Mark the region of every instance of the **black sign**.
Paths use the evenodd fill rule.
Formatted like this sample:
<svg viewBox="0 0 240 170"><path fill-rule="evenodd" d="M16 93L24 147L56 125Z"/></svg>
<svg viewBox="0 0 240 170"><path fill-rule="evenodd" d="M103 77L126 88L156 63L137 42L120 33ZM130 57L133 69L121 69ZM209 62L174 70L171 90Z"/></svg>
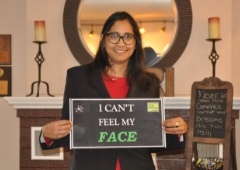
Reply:
<svg viewBox="0 0 240 170"><path fill-rule="evenodd" d="M70 99L70 119L73 123L73 127L70 134L70 148L74 149L87 148L122 148L159 147L165 147L165 134L163 131L161 123L165 118L162 99L156 98L158 99Z"/></svg>
<svg viewBox="0 0 240 170"><path fill-rule="evenodd" d="M226 117L227 109L227 89L196 89L195 110L195 114L194 133L194 137L201 137L220 138L224 138L225 136Z"/></svg>

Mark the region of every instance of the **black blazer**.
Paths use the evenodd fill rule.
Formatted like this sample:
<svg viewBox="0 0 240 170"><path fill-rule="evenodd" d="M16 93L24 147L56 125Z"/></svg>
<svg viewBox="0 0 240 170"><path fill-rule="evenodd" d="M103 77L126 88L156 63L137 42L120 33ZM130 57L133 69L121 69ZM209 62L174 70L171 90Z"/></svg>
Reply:
<svg viewBox="0 0 240 170"><path fill-rule="evenodd" d="M71 170L115 170L117 156L120 160L121 168L123 170L155 170L154 165L152 160L151 153L154 149L145 149L143 148L139 149L133 148L135 149L81 149L75 150L73 156L72 161ZM110 97L102 79L100 71L96 70L93 64L88 64L88 65L73 67L67 71L67 75L62 112L62 119L69 119L69 98L110 98ZM138 89L135 85L130 85L129 91L126 98L150 98L159 97L159 82L156 77L149 73L148 78L151 85L150 90L143 91ZM60 147L69 147L69 135L59 140L54 140L52 145L48 147L43 143L40 142L42 149L50 149ZM168 147L177 148L184 146L179 142L176 135L167 135L167 143Z"/></svg>

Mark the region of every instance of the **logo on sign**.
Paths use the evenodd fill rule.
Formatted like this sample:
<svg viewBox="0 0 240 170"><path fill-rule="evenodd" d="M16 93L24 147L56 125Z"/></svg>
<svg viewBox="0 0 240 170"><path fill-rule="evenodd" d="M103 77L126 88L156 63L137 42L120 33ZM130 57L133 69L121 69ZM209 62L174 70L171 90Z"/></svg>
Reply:
<svg viewBox="0 0 240 170"><path fill-rule="evenodd" d="M148 102L147 105L147 111L150 112L159 112L159 103L157 102Z"/></svg>
<svg viewBox="0 0 240 170"><path fill-rule="evenodd" d="M83 107L78 105L78 107L74 110L77 112L83 112L84 107L83 109Z"/></svg>

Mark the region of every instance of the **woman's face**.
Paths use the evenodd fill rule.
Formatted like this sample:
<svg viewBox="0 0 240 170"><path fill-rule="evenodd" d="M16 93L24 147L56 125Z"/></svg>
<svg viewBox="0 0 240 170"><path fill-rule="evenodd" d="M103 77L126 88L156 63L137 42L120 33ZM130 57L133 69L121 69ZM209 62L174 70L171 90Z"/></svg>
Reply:
<svg viewBox="0 0 240 170"><path fill-rule="evenodd" d="M120 21L116 21L114 24L110 29L107 34L107 36L104 43L105 43L105 48L107 52L109 60L111 65L114 64L127 64L135 49L135 38L132 27L128 20L118 20Z"/></svg>

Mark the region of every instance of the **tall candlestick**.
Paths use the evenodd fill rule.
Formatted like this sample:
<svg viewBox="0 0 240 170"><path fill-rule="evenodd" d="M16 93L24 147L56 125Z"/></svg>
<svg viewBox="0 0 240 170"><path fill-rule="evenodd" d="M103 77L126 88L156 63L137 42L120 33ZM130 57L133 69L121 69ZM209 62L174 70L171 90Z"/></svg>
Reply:
<svg viewBox="0 0 240 170"><path fill-rule="evenodd" d="M212 17L208 19L209 26L208 29L208 33L209 39L220 39L220 21L219 17Z"/></svg>
<svg viewBox="0 0 240 170"><path fill-rule="evenodd" d="M38 67L38 80L32 83L31 88L31 93L26 96L30 96L33 95L34 90L34 86L36 83L37 87L37 92L36 97L39 97L39 93L40 85L41 83L45 84L47 89L47 93L48 95L53 97L54 96L50 94L49 90L49 86L47 82L43 81L42 82L41 76L41 72L42 64L45 60L45 59L42 52L41 47L42 44L46 43L46 41L34 41L34 43L38 44L39 50L38 48L38 52L35 58L36 63L37 61Z"/></svg>
<svg viewBox="0 0 240 170"><path fill-rule="evenodd" d="M45 21L34 21L35 29L35 41L44 42L46 41L46 32L45 25Z"/></svg>

